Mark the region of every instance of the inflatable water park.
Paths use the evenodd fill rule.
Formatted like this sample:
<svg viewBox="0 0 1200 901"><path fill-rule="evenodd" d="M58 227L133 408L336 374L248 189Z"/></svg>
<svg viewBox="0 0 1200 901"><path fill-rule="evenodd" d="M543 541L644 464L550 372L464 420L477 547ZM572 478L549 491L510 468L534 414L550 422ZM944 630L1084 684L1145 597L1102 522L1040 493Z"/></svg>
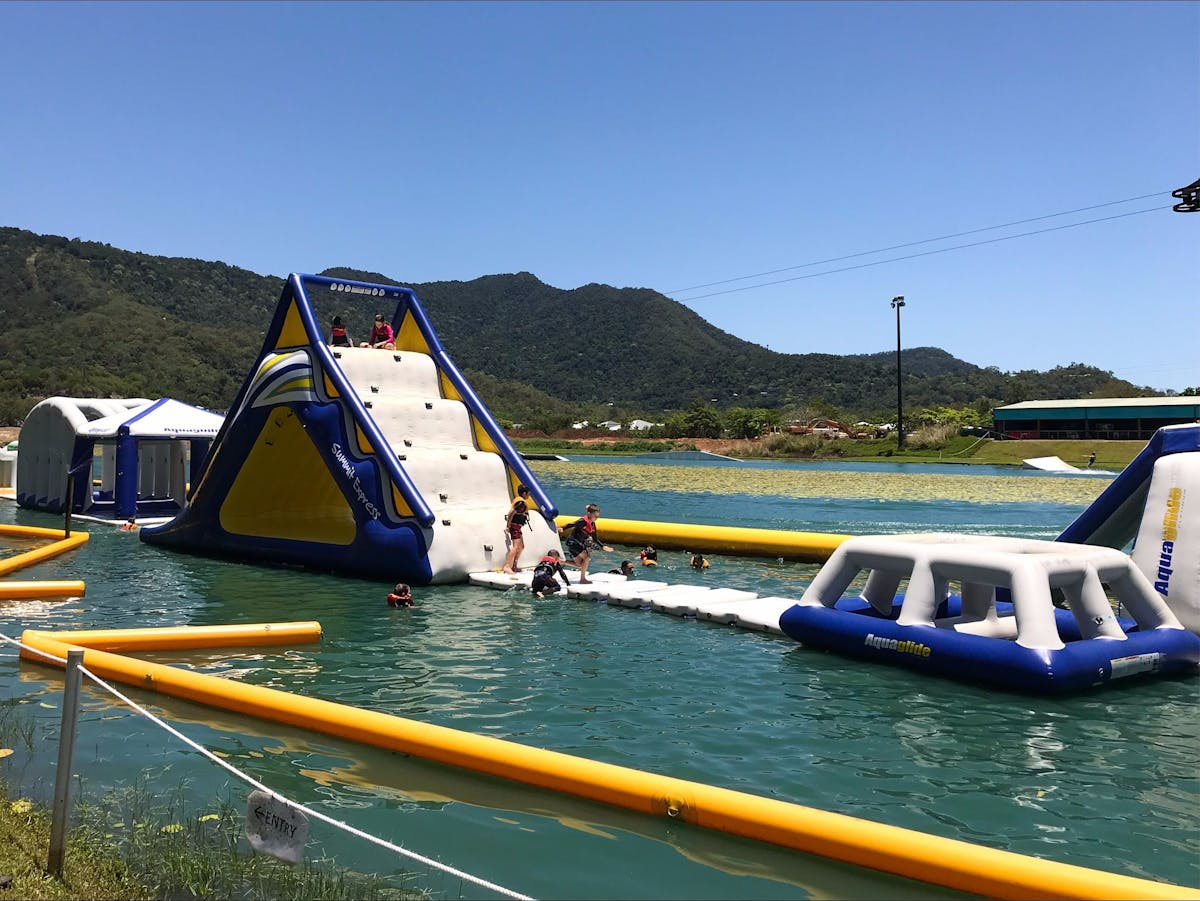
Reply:
<svg viewBox="0 0 1200 901"><path fill-rule="evenodd" d="M296 273L287 280L256 360L224 418L168 399L102 402L52 398L35 408L23 433L16 499L25 507L121 518L138 514L170 514L141 530L141 540L164 547L232 559L286 564L420 585L464 583L505 590L529 588L531 575L500 573L506 550L499 521L521 484L530 489L526 560L562 550L557 507L445 350L414 290ZM1040 694L1082 690L1131 677L1168 676L1200 667L1200 515L1186 501L1200 491L1200 424L1162 427L1137 457L1055 541L938 533L860 536L609 520L603 524L607 541L826 562L806 590L796 597L760 597L756 592L598 573L587 585L567 578L562 596L718 621L788 636L803 644L873 661ZM386 349L328 345L314 303L329 297L389 311L395 342Z"/></svg>
<svg viewBox="0 0 1200 901"><path fill-rule="evenodd" d="M440 343L416 295L409 289L293 274L287 282L255 363L225 416L166 399L110 400L55 398L38 405L22 432L19 466L11 466L21 507L114 522L137 515L145 543L218 558L279 564L418 584L463 584L510 592L531 591L534 572L503 573L502 515L521 484L530 489L527 560L562 552L562 515ZM864 661L863 667L903 665L934 676L986 682L1003 689L1051 695L1198 671L1200 658L1200 519L1187 499L1200 491L1200 424L1161 428L1125 470L1053 541L934 532L859 536L609 519L600 524L606 543L823 562L813 580L793 597L713 584L673 584L648 565L631 574L564 572L552 597L751 630ZM85 664L103 677L241 713L969 892L997 897L1195 897L1179 887L989 849L792 804L476 735L127 656L134 652L290 644L321 639L319 622L26 633L21 657L41 663L81 650ZM317 291L393 310L394 349L332 347L325 342L313 305ZM0 574L80 546L88 536L64 530L60 541L4 562ZM6 583L12 597L81 596L83 583ZM58 539L58 531L6 526L0 533Z"/></svg>

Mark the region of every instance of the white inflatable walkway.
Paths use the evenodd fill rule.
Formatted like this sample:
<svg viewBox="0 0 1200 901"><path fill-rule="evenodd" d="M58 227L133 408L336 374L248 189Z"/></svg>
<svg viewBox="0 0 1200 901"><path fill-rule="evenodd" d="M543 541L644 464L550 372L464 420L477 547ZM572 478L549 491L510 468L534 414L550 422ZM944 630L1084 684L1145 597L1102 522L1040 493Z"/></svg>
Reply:
<svg viewBox="0 0 1200 901"><path fill-rule="evenodd" d="M568 570L569 584L565 591L552 596L593 601L610 605L650 611L726 624L745 629L782 635L779 621L783 612L798 603L798 599L778 597L761 597L754 592L731 588L694 585L672 585L661 581L634 579L611 573L590 573L589 584L578 585L579 571ZM532 579L532 571L511 574L490 571L470 573L470 584L501 590L529 590Z"/></svg>

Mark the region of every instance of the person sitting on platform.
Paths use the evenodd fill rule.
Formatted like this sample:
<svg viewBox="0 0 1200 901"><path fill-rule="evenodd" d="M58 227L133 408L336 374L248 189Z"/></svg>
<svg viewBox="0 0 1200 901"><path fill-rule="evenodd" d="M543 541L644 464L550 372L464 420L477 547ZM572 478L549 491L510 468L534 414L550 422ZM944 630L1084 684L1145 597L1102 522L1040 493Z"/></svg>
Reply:
<svg viewBox="0 0 1200 901"><path fill-rule="evenodd" d="M330 345L337 347L353 347L352 342L349 336L346 328L340 316L334 316L331 323Z"/></svg>
<svg viewBox="0 0 1200 901"><path fill-rule="evenodd" d="M405 583L397 583L392 592L388 594L386 599L389 607L397 608L404 607L414 607L415 603L412 597L410 587Z"/></svg>
<svg viewBox="0 0 1200 901"><path fill-rule="evenodd" d="M562 565L560 552L556 549L550 548L533 569L533 578L531 584L531 590L539 599L544 598L546 594L553 594L560 590L559 584L555 577L555 573L562 577L563 586L569 585L568 576Z"/></svg>
<svg viewBox="0 0 1200 901"><path fill-rule="evenodd" d="M368 341L360 343L359 347L367 347L390 350L395 350L394 335L391 325L387 323L383 314L377 313Z"/></svg>

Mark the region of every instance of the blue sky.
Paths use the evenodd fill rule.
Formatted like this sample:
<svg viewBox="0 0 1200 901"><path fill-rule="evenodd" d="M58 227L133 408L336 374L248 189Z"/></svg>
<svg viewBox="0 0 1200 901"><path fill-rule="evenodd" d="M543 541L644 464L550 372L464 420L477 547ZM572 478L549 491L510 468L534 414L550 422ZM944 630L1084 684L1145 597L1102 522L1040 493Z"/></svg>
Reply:
<svg viewBox="0 0 1200 901"><path fill-rule="evenodd" d="M1161 390L1200 385L1200 214L1174 214L1168 192L1200 177L1200 5L1191 2L487 3L33 3L1 2L0 223L157 254L210 259L275 275L347 265L418 283L524 270L564 289L592 282L663 290L728 332L784 352L864 353L895 349L894 295L904 294L903 344L939 346L973 363L1009 370L1085 362ZM1148 194L1154 197L1028 224L692 291L680 289ZM698 295L1145 209L1150 212L1048 233L697 299ZM546 324L527 323L533 341Z"/></svg>

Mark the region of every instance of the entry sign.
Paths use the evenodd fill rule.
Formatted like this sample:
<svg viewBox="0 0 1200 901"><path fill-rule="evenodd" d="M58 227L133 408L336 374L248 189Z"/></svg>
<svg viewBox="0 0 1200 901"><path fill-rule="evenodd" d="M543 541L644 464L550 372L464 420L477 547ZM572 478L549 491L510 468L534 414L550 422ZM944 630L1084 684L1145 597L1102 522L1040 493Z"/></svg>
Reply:
<svg viewBox="0 0 1200 901"><path fill-rule="evenodd" d="M254 850L265 853L291 864L298 864L302 859L308 831L308 821L304 814L286 801L256 789L249 794L245 830L246 836Z"/></svg>

